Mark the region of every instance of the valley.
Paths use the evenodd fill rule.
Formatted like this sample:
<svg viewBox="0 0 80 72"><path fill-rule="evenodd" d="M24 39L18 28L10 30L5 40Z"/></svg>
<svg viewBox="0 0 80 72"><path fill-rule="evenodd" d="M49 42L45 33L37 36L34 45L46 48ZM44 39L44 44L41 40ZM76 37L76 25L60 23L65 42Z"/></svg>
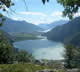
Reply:
<svg viewBox="0 0 80 72"><path fill-rule="evenodd" d="M18 21L12 20L8 18L7 17L6 22L4 22L3 26L0 28L3 30L7 32L9 32L7 33L11 36L9 37L12 37L13 41L13 46L16 48L23 49L31 53L32 53L33 56L37 59L47 59L51 60L50 59L54 60L58 60L63 58L61 53L64 51L64 44L62 43L48 40L46 36L43 36L43 34L47 33L47 32L52 30L52 27L49 27L49 28L45 30L45 27L44 26L42 27L36 25L25 23L27 22L22 21ZM56 26L60 26L67 22L68 21L64 21L63 20L59 21L53 23L53 28L58 27ZM7 23L6 25L4 24ZM47 25L49 24L44 24ZM61 49L60 51L58 50ZM30 30L29 28L30 26ZM56 57L55 55L56 53ZM11 24L12 23L14 24ZM63 24L60 24L61 23ZM14 26L11 26L12 25Z"/></svg>
<svg viewBox="0 0 80 72"><path fill-rule="evenodd" d="M79 17L69 22L67 21L63 21L63 20L51 23L50 25L54 25L53 26L48 28L45 30L45 28L44 24L42 26L44 27L41 27L41 24L40 27L36 25L30 24L31 25L30 28L32 27L32 29L35 27L37 27L38 29L35 28L35 30L29 30L26 25L28 25L26 22L22 21L15 21L7 18L7 20L5 21L9 22L8 25L5 25L5 22L1 29L5 31L5 29L9 29L7 30L6 30L10 36L8 37L12 37L14 44L14 45L16 48L20 48L21 50L21 48L26 50L27 51L31 53L36 57L38 57L42 59L42 58L46 59L44 58L48 59L48 55L53 55L53 57L50 57L54 59L54 58L56 59L58 58L55 58L53 54L54 53L59 50L56 50L60 48L62 52L63 50L64 52L64 44L67 44L71 42L76 44L76 46L78 42L77 42L78 40L74 42L75 39L72 38L75 38L76 34L76 32L79 32L79 30L78 26L79 28L78 24L79 26L78 22L75 26L75 24L72 24L79 20ZM11 22L15 23L13 25L13 29L14 27L16 28L12 30L11 26L10 25ZM52 53L53 52L52 54L50 53L51 51L49 52L49 49L53 49ZM18 28L18 24L22 26L20 26ZM59 51L58 54L59 55L61 55ZM49 54L47 53L46 53L48 50ZM74 27L76 27L75 29L74 31ZM25 30L25 31L22 30L26 29ZM44 56L41 55L45 54L44 55ZM57 57L59 58L60 57L56 56ZM49 24L45 24L46 25L47 25ZM71 36L73 35L74 37ZM25 29L24 27L25 25ZM63 24L60 24L61 23ZM67 24L64 24L65 23ZM61 34L62 33L64 34Z"/></svg>
<svg viewBox="0 0 80 72"><path fill-rule="evenodd" d="M0 72L80 72L80 0L0 0Z"/></svg>
<svg viewBox="0 0 80 72"><path fill-rule="evenodd" d="M14 47L16 51L18 50L22 50L22 49L26 51L34 57L35 58L31 58L32 61L32 59L34 60L29 63L31 64L26 63L22 64L21 62L21 64L18 62L13 62L15 63L11 66L14 67L12 66L17 66L16 68L16 70L19 69L20 66L21 66L21 68L25 67L26 66L30 68L28 68L29 72L32 71L29 69L32 69L33 72L36 71L43 71L45 72L46 70L48 71L52 71L52 72L57 68L56 72L57 71L61 71L65 72L63 64L64 63L64 59L63 54L65 54L65 45L68 45L66 44L71 43L75 45L79 45L79 42L78 42L80 38L79 39L80 32L79 27L79 23L75 23L77 24L75 26L74 22L78 21L79 18L77 18L73 20L67 23L68 24L54 25L56 26L52 28L50 27L49 29L41 28L41 26L39 31L38 29L32 30L27 29L29 30L27 30L26 24L23 24L24 26L22 26L22 30L20 32L18 25L17 28L13 29L8 26L6 27L7 26L3 26L0 30L3 34L4 35L8 38L9 43ZM1 68L2 72L4 69L5 68L7 67L5 66L9 67L9 65L4 65L3 64L3 68ZM25 26L25 28L26 26L25 31L24 31L23 27ZM35 27L32 24L33 28ZM25 69L27 68L24 68L25 72L26 71ZM18 24L14 24L15 26ZM7 29L9 30L5 30L5 28ZM0 67L2 67L2 65L0 65ZM9 70L9 68L7 69L5 70ZM19 68L18 66L18 65L20 65ZM33 69L34 69L36 70L33 71ZM31 67L34 66L34 68ZM10 71L14 70L10 68L12 70ZM19 24L21 23L20 21ZM38 69L37 67L38 64ZM43 64L43 69L42 67ZM23 72L23 69L22 70L22 72ZM39 26L38 27L39 29Z"/></svg>

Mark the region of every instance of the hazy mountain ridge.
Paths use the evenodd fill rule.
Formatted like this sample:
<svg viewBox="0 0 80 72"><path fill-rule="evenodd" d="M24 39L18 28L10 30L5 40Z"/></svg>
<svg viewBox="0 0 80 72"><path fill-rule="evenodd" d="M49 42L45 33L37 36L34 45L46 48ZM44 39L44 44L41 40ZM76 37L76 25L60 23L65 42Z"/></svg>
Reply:
<svg viewBox="0 0 80 72"><path fill-rule="evenodd" d="M36 32L42 30L43 30L43 29L33 24L23 21L17 21L10 19L6 17L6 21L5 19L3 26L1 27L4 31L9 32L19 33L22 32Z"/></svg>
<svg viewBox="0 0 80 72"><path fill-rule="evenodd" d="M59 26L58 26L54 28L50 31L49 32L44 34L45 35L46 35L49 40L58 41L58 42L62 42L66 43L67 42L71 42L68 40L71 40L76 37L73 37L77 35L76 34L80 33L80 17L78 17L76 18L71 21L70 21L66 24Z"/></svg>
<svg viewBox="0 0 80 72"><path fill-rule="evenodd" d="M56 27L57 26L63 25L64 24L68 22L68 20L58 20L60 21L56 21L49 24L39 24L40 27L47 30L47 29L51 29Z"/></svg>

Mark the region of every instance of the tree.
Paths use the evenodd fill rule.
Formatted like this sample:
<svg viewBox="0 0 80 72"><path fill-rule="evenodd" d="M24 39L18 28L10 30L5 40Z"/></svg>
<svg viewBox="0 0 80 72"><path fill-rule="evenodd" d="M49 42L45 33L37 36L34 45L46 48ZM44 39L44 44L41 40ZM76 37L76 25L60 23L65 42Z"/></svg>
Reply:
<svg viewBox="0 0 80 72"><path fill-rule="evenodd" d="M18 62L23 62L21 63L30 62L32 58L32 55L28 53L28 52L24 50L20 50L17 54L16 58Z"/></svg>
<svg viewBox="0 0 80 72"><path fill-rule="evenodd" d="M74 68L80 67L80 48L79 47L75 47L72 45L69 45L65 46L65 55L64 53L65 64L64 64L66 68L71 68L69 69Z"/></svg>
<svg viewBox="0 0 80 72"><path fill-rule="evenodd" d="M65 62L65 67L68 68L73 68L73 64L72 61L73 63L74 51L74 47L71 45L67 45L65 48L65 52L64 56Z"/></svg>
<svg viewBox="0 0 80 72"><path fill-rule="evenodd" d="M74 13L78 12L78 10L80 6L80 0L58 0L58 4L59 2L62 6L63 4L64 9L63 14L64 16L68 16L71 20L73 17Z"/></svg>
<svg viewBox="0 0 80 72"><path fill-rule="evenodd" d="M4 63L11 63L12 61L13 51L13 47L11 43L10 43L8 38L4 36L3 31L0 30L0 65L2 63L6 64ZM15 4L10 1L12 0L0 0L0 11L4 11L2 12L7 11L7 8L11 8L9 7ZM0 26L2 26L2 22L3 23L5 19L3 15L2 14L1 12L0 15Z"/></svg>
<svg viewBox="0 0 80 72"><path fill-rule="evenodd" d="M80 0L57 0L57 2L61 4L61 6L62 4L64 8L63 15L64 16L68 16L71 20L73 17L74 13L78 12L80 5ZM12 0L0 0L0 9L3 9L1 10L6 11L6 7L9 8L11 8L9 7L15 4L10 1ZM45 2L49 2L49 0L42 0L42 3L45 4ZM2 25L1 22L0 24ZM25 0L24 1L25 3Z"/></svg>
<svg viewBox="0 0 80 72"><path fill-rule="evenodd" d="M5 11L7 11L7 8L9 8L13 5L15 4L10 1L12 0L0 0L0 10ZM0 14L0 26L2 26L2 22L3 23L5 19L1 13Z"/></svg>
<svg viewBox="0 0 80 72"><path fill-rule="evenodd" d="M8 8L12 5L13 5L15 4L10 1L12 0L0 0L0 8L1 8L5 9L6 8L2 6L4 5Z"/></svg>
<svg viewBox="0 0 80 72"><path fill-rule="evenodd" d="M61 6L62 4L64 8L63 15L64 16L66 16L70 18L71 19L72 19L75 13L78 12L80 5L80 0L57 0L57 2L61 4ZM43 4L45 4L46 0L42 0ZM49 3L49 0L48 1Z"/></svg>
<svg viewBox="0 0 80 72"><path fill-rule="evenodd" d="M49 2L49 0L42 0L42 3L45 4L45 2Z"/></svg>
<svg viewBox="0 0 80 72"><path fill-rule="evenodd" d="M76 47L74 52L74 56L75 66L79 68L80 68L80 47Z"/></svg>
<svg viewBox="0 0 80 72"><path fill-rule="evenodd" d="M12 60L13 52L13 48L6 37L5 37L1 31L0 32L0 64L5 63L3 64L10 63Z"/></svg>

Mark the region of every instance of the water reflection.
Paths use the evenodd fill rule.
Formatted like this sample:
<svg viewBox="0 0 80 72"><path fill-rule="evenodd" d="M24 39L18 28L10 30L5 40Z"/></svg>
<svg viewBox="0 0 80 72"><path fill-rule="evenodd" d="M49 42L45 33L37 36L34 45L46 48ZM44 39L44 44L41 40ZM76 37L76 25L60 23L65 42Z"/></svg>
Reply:
<svg viewBox="0 0 80 72"><path fill-rule="evenodd" d="M14 43L14 46L20 49L24 49L28 51L34 55L36 57L34 58L41 59L62 59L63 58L62 55L64 51L64 47L63 44L54 42L44 39L40 40L27 40L19 42Z"/></svg>

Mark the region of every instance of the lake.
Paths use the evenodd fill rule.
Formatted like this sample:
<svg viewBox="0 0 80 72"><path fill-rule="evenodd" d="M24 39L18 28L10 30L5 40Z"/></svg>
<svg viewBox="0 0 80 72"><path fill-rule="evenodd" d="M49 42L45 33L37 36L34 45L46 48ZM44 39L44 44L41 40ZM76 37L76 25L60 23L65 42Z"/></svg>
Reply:
<svg viewBox="0 0 80 72"><path fill-rule="evenodd" d="M54 60L58 60L63 59L64 47L65 46L61 43L54 42L46 39L40 39L38 40L27 40L19 42L15 42L14 45L15 47L20 49L24 49L29 52L32 53L33 56L37 59L43 59Z"/></svg>

